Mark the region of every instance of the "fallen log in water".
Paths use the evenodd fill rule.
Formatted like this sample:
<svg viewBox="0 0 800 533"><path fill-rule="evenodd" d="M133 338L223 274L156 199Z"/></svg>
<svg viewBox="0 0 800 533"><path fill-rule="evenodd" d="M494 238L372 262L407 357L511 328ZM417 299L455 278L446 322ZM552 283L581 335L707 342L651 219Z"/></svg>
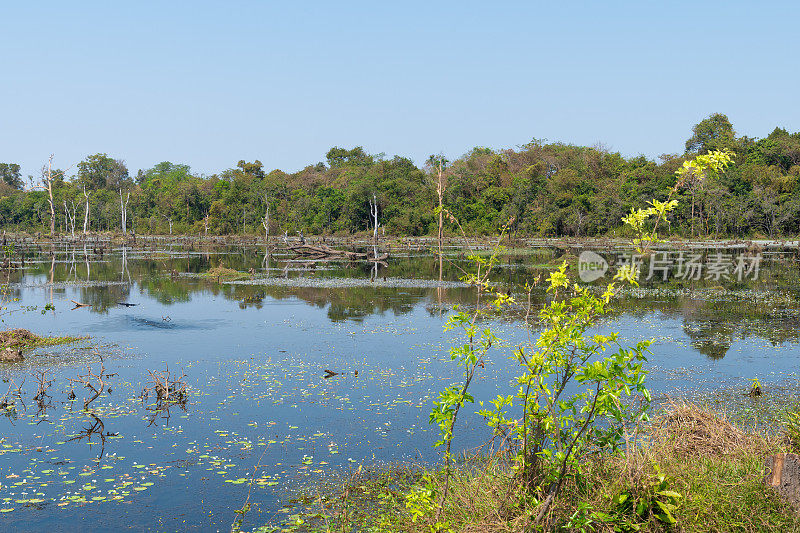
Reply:
<svg viewBox="0 0 800 533"><path fill-rule="evenodd" d="M73 310L84 307L92 307L93 305L94 304L83 303L75 301L76 300L71 300L71 302L76 305L70 310Z"/></svg>
<svg viewBox="0 0 800 533"><path fill-rule="evenodd" d="M299 255L307 256L334 257L346 257L354 260L367 258L367 254L342 250L338 250L331 248L326 245L318 245L302 244L300 245L289 246L288 249Z"/></svg>

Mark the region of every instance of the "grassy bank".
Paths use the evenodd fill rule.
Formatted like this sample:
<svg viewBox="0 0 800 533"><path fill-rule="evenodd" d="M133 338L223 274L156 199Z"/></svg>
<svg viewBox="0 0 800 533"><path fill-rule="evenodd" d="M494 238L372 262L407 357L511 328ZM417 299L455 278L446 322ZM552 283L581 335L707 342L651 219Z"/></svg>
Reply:
<svg viewBox="0 0 800 533"><path fill-rule="evenodd" d="M53 337L47 336L39 336L25 329L18 328L0 332L0 349L11 348L21 350L28 350L36 348L73 343L88 338L84 336L57 336Z"/></svg>
<svg viewBox="0 0 800 533"><path fill-rule="evenodd" d="M793 450L783 428L743 427L708 409L692 404L671 404L630 439L626 452L596 454L582 464L580 475L571 475L538 530L532 524L540 508L535 491L525 490L500 456L475 458L461 462L455 470L439 522L454 532L570 531L775 531L800 531L800 519L791 507L763 484L764 458L770 454ZM435 507L415 504L415 495L425 494L428 501L438 502L445 478L440 471L405 465L376 468L359 467L344 479L319 485L301 498L306 508L276 530L266 526L260 531L367 531L422 532L436 531Z"/></svg>

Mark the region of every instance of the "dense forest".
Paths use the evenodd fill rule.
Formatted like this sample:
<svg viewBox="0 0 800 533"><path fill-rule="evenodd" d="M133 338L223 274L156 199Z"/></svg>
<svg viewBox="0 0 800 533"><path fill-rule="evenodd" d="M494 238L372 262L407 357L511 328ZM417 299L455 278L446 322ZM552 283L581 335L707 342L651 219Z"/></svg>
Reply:
<svg viewBox="0 0 800 533"><path fill-rule="evenodd" d="M194 174L189 165L164 162L132 175L123 161L101 153L89 156L67 171L44 167L40 176L21 177L19 164L0 163L0 223L4 229L79 234L88 231L123 231L144 234L189 233L200 234L264 233L263 223L268 211L270 234L348 234L371 229L370 204L374 197L379 207L379 220L386 234L415 236L437 233L438 171L443 171L443 206L471 233L491 234L510 219L515 234L549 236L611 236L620 230L622 216L653 198L664 199L676 180L675 171L690 157L713 150L729 150L735 161L723 173L685 184L675 196L681 204L669 219L671 234L690 236L779 236L800 234L800 134L777 128L763 139L738 136L725 114L713 114L693 127L684 154L663 154L656 162L644 156L628 158L599 146L588 147L534 140L515 149L500 150L478 147L452 162L433 155L422 169L406 157L368 154L360 147L349 149L334 147L327 152L325 160L290 174L280 170L266 171L261 161L239 161L234 167L210 176Z"/></svg>

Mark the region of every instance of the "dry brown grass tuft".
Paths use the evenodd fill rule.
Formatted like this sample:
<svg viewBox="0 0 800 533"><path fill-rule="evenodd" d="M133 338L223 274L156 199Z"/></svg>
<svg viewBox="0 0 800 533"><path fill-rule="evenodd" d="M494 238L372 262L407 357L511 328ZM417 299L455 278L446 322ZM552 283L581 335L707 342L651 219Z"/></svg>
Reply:
<svg viewBox="0 0 800 533"><path fill-rule="evenodd" d="M667 407L664 413L655 419L652 426L647 431L651 445L658 448L669 446L671 455L681 457L719 457L764 448L767 443L765 437L751 433L746 433L728 421L724 415L689 402L674 402Z"/></svg>

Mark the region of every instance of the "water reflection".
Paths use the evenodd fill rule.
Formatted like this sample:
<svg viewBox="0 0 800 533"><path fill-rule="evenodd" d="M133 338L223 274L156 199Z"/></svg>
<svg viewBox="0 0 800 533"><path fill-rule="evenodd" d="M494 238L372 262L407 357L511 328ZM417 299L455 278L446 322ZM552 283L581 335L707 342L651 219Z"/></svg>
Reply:
<svg viewBox="0 0 800 533"><path fill-rule="evenodd" d="M430 255L396 254L387 262L303 262L277 250L250 247L208 247L171 245L135 247L91 246L85 243L78 246L61 245L46 249L30 244L16 251L24 267L6 271L8 296L19 299L22 286L43 285L51 302L70 287L77 287L80 303L86 305L91 313L107 314L113 309L133 304L145 297L166 306L190 302L195 294L210 295L238 302L239 310L261 310L268 302L293 300L326 310L330 322L361 322L373 315L408 313L421 304L435 317L456 305L469 305L474 292L467 287L429 285L436 278L452 284L469 265L463 254L452 253L443 264ZM761 265L760 279L732 283L723 288L714 281L675 281L643 283L641 291L624 292L612 315L641 317L655 314L680 321L693 349L712 359L722 359L737 339L757 337L776 345L800 340L798 306L800 286L795 252L770 254ZM563 258L570 256L561 249L504 255L493 279L505 290L521 296L523 284L549 270ZM221 265L258 279L258 284L231 284L201 277L203 272ZM187 325L132 316L128 318L133 328L173 329ZM542 305L547 295L534 291L534 306ZM364 280L360 285L336 283L341 280ZM387 280L402 280L405 285L387 284ZM262 278L284 280L274 285ZM520 320L521 311L510 319Z"/></svg>
<svg viewBox="0 0 800 533"><path fill-rule="evenodd" d="M97 456L97 462L101 461L104 456L107 438L117 436L117 434L106 430L104 421L93 411L84 411L86 423L76 434L67 440L67 442L81 442L85 441L91 449L96 443L100 445Z"/></svg>

